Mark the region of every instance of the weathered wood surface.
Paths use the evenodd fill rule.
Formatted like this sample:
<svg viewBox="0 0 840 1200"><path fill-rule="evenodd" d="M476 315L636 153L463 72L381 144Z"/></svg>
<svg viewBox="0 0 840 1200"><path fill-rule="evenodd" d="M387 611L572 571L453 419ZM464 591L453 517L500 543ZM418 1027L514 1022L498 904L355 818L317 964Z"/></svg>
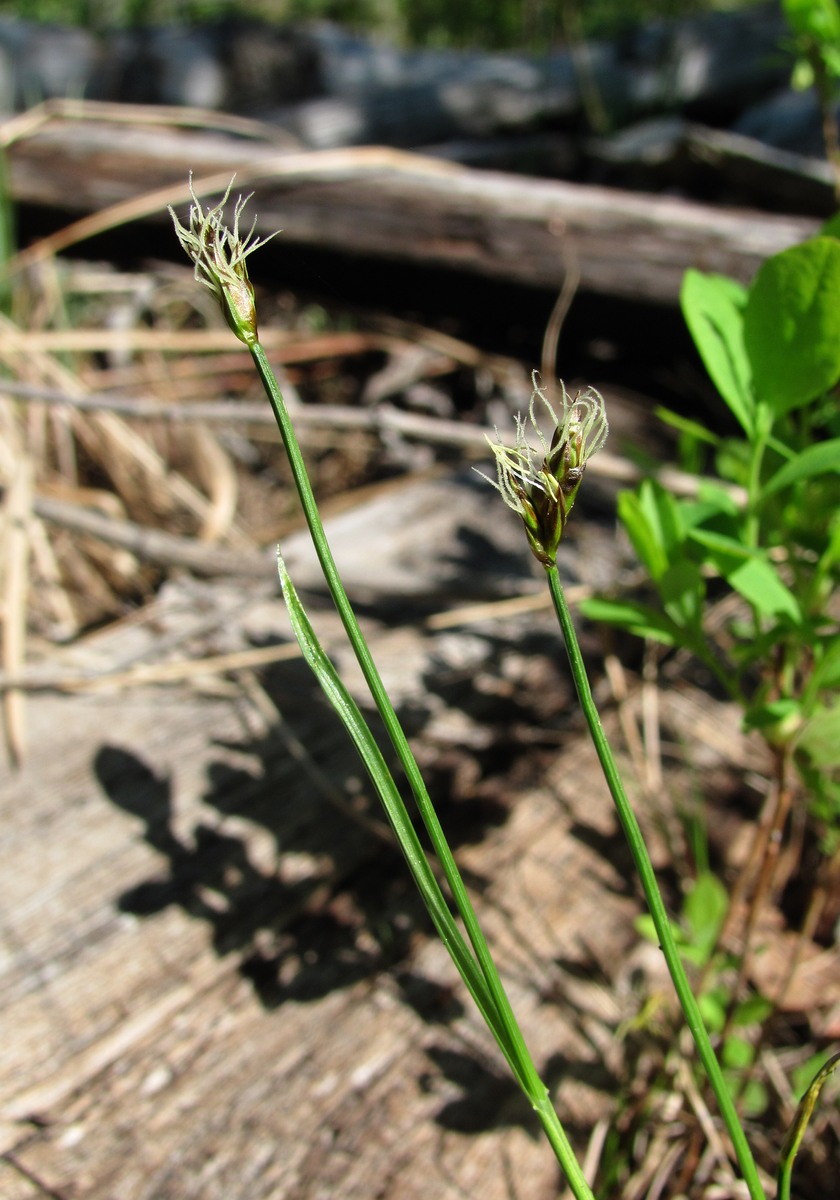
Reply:
<svg viewBox="0 0 840 1200"><path fill-rule="evenodd" d="M300 662L287 662L264 677L258 690L246 674L204 686L28 697L31 759L1 790L0 878L3 943L0 1001L5 1036L0 1045L0 1186L12 1200L83 1196L87 1200L367 1200L371 1197L508 1200L511 1180L528 1200L557 1196L558 1170L414 899L402 862L381 839L334 807L334 792L352 796L358 766ZM570 693L551 616L535 614L446 631L368 624L382 674L416 729L415 742L476 899L540 1069L544 1071L581 1147L592 1124L611 1103L610 1028L635 1009L624 966L636 903L611 808L591 752L567 726L541 788L516 786L493 759L495 741L508 745L525 700L555 729ZM273 585L182 580L137 616L55 656L65 673L122 672L135 663L223 652L289 635ZM450 538L430 556L408 528L401 557L418 578L459 558L470 571L477 548L456 536L471 504L443 492L441 506L451 517ZM355 677L332 616L312 604L312 617L352 685ZM682 695L674 728L698 730L704 704ZM497 552L527 591L530 570L501 543ZM479 557L488 559L504 522L492 522ZM714 771L721 755L708 748L698 772ZM373 547L379 532L374 508L366 545ZM377 555L370 553L367 580L375 579ZM288 556L306 566L292 539ZM497 708L513 688L512 709Z"/></svg>
<svg viewBox="0 0 840 1200"><path fill-rule="evenodd" d="M737 195L741 203L754 204L768 211L830 216L836 210L835 175L828 161L775 147L740 133L705 127L677 116L644 121L604 138L590 140L589 151L593 161L601 163L603 180L657 192L674 188L692 194Z"/></svg>
<svg viewBox="0 0 840 1200"><path fill-rule="evenodd" d="M82 1195L91 1200L335 1197L506 1196L508 1172L528 1182L528 1196L556 1195L557 1169L510 1084L417 906L396 855L330 806L321 770L338 783L359 772L340 731L315 694L302 667L291 663L270 687L293 734L308 744L316 761L300 761L243 687L206 695L180 688L77 696L38 695L30 699L31 738L39 750L3 790L2 903L5 956L0 994L6 1035L0 1054L3 1149L11 1196ZM559 1094L587 1126L607 1104L598 1056L573 1014L543 996L556 971L551 956L577 957L604 879L619 888L615 868L571 838L556 796L541 791L504 814L486 798L491 820L470 827L477 842L460 851L494 940L508 955L508 980L540 1063L558 1084L561 1060L575 1064ZM81 671L106 664L120 669L173 643L199 654L249 636L261 642L283 625L279 603L263 588L187 584L172 588L141 618L66 652L64 666ZM420 703L429 686L423 675L435 653L453 674L451 633L431 640L373 629L384 672L404 703ZM619 895L611 929L598 952L617 961L628 940L632 901ZM441 705L432 714L453 744L472 728ZM317 621L332 642L336 623L322 614Z"/></svg>
<svg viewBox="0 0 840 1200"><path fill-rule="evenodd" d="M14 139L8 150L13 197L19 204L40 204L82 215L148 195L132 219L144 213L163 223L166 202L184 200L184 173L192 168L201 194L221 190L236 170L238 187L257 190L255 205L260 233L284 230L260 255L261 270L277 276L285 245L310 245L356 256L450 268L543 287L559 288L567 271L579 265L581 286L590 291L674 303L686 267L696 267L748 280L765 257L811 234L818 224L810 219L707 206L667 197L477 171L435 159L373 147L288 155L272 144L186 130L100 121L52 121ZM129 212L117 212L115 219L128 219Z"/></svg>

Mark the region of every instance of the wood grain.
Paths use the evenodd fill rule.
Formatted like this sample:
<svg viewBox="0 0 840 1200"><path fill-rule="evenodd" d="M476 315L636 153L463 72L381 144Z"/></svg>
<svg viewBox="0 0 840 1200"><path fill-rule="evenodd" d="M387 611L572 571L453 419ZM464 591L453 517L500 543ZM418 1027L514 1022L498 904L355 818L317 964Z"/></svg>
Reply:
<svg viewBox="0 0 840 1200"><path fill-rule="evenodd" d="M593 292L674 304L685 268L694 267L748 280L765 257L807 236L818 228L816 220L707 206L680 199L475 170L420 155L376 147L289 153L271 144L169 127L52 118L14 141L8 149L12 192L17 204L39 204L79 216L105 212L53 246L133 218L166 222L165 204L184 202L186 172L192 170L201 195L222 191L234 172L243 191L255 189L259 233L284 232L260 254L264 271L282 260L283 244L312 246L355 256L442 267L547 288L559 288L571 262L579 263L582 288Z"/></svg>

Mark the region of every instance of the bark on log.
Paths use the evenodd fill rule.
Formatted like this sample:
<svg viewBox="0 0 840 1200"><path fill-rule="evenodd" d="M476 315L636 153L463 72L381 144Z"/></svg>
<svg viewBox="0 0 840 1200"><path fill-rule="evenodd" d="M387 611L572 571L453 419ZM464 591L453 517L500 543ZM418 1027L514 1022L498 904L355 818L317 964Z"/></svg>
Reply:
<svg viewBox="0 0 840 1200"><path fill-rule="evenodd" d="M455 269L546 288L559 287L570 264L579 263L582 289L673 304L685 269L691 266L748 280L765 257L815 232L818 223L810 219L712 207L671 198L477 171L417 155L373 147L293 154L278 152L276 146L188 130L90 121L51 121L13 143L9 150L13 197L18 204L38 204L84 214L147 197L132 214L165 221L165 203L184 200L184 175L192 168L198 191L213 196L237 171L237 186L258 191L258 230L265 234L281 227L284 234L261 253L262 270L271 269L271 255L282 258L284 244L304 244L348 254ZM121 208L110 216L112 225L129 217Z"/></svg>

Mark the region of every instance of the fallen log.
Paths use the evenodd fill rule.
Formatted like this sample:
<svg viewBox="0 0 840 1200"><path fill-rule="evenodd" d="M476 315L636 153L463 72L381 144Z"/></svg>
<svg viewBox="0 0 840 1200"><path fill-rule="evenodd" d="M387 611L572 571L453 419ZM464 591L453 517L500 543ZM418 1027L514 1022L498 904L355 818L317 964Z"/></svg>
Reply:
<svg viewBox="0 0 840 1200"><path fill-rule="evenodd" d="M307 245L352 255L452 269L547 288L559 288L570 264L578 264L583 290L673 304L685 269L691 266L748 280L765 257L812 234L818 226L815 220L708 206L673 198L479 171L419 155L376 147L292 153L279 150L269 129L263 143L181 128L127 124L123 121L50 118L16 138L8 148L12 192L15 202L98 216L46 245L50 252L133 218L167 222L165 205L185 200L184 175L192 169L198 194L214 197L236 171L238 187L258 190L258 231L265 234L281 227L283 235L260 253L263 272L282 262L284 245Z"/></svg>

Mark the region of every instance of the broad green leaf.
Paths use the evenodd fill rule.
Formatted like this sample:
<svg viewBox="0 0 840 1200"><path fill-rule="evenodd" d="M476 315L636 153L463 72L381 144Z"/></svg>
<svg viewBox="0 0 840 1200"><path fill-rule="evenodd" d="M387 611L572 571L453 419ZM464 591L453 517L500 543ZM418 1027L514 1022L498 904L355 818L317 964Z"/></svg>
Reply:
<svg viewBox="0 0 840 1200"><path fill-rule="evenodd" d="M840 376L840 242L832 237L817 237L779 253L763 263L750 289L743 320L744 345L749 359L755 394L779 416L812 400L832 387Z"/></svg>
<svg viewBox="0 0 840 1200"><path fill-rule="evenodd" d="M836 438L809 446L779 469L764 486L762 490L762 499L803 479L830 472L840 473L840 439Z"/></svg>
<svg viewBox="0 0 840 1200"><path fill-rule="evenodd" d="M597 623L604 623L620 627L639 637L648 638L670 646L683 644L679 628L665 615L650 607L630 601L616 601L592 597L580 602L579 609L587 619Z"/></svg>
<svg viewBox="0 0 840 1200"><path fill-rule="evenodd" d="M714 384L747 435L753 431L755 405L750 366L744 344L743 315L747 299L747 291L734 281L723 276L688 270L683 280L680 298L684 318L703 362Z"/></svg>
<svg viewBox="0 0 840 1200"><path fill-rule="evenodd" d="M752 551L733 539L705 530L692 530L689 534L690 539L702 546L706 559L732 587L752 605L761 617L785 616L798 624L802 619L800 607L794 595L781 579L773 564L760 551Z"/></svg>
<svg viewBox="0 0 840 1200"><path fill-rule="evenodd" d="M713 992L701 994L698 1000L700 1010L707 1028L712 1032L717 1033L722 1031L726 1023L728 1004L728 997Z"/></svg>
<svg viewBox="0 0 840 1200"><path fill-rule="evenodd" d="M840 40L840 11L835 0L782 0L782 5L786 20L794 33L821 43L829 44Z"/></svg>
<svg viewBox="0 0 840 1200"><path fill-rule="evenodd" d="M700 965L704 965L710 958L716 946L719 933L729 905L728 893L719 879L710 872L705 872L698 877L694 885L688 893L684 903L684 917L690 928L690 941L697 954L695 961Z"/></svg>
<svg viewBox="0 0 840 1200"><path fill-rule="evenodd" d="M756 1118L766 1112L769 1104L769 1095L768 1090L758 1079L748 1079L745 1086L743 1074L739 1074L732 1089L733 1098L742 1109L747 1117Z"/></svg>
<svg viewBox="0 0 840 1200"><path fill-rule="evenodd" d="M798 601L790 589L784 584L775 568L767 559L755 557L745 561L725 576L730 586L747 600L761 616L786 616L796 624L801 624L802 614Z"/></svg>
<svg viewBox="0 0 840 1200"><path fill-rule="evenodd" d="M742 1070L751 1065L755 1057L755 1048L747 1039L736 1036L729 1036L724 1042L722 1049L722 1060L725 1067L735 1070Z"/></svg>

